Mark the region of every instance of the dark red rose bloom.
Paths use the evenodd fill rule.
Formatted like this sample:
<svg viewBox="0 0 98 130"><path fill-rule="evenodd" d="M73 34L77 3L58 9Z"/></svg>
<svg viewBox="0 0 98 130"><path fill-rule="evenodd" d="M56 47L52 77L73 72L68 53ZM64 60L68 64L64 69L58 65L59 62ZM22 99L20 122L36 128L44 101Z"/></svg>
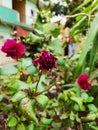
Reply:
<svg viewBox="0 0 98 130"><path fill-rule="evenodd" d="M1 49L1 50L8 55L5 56L10 57L14 59L17 59L22 57L25 51L25 47L23 46L21 42L17 42L17 41L12 39L8 39L4 44Z"/></svg>
<svg viewBox="0 0 98 130"><path fill-rule="evenodd" d="M88 80L88 74L83 74L79 76L77 82L81 89L88 90L90 89L91 85L90 81L89 83Z"/></svg>
<svg viewBox="0 0 98 130"><path fill-rule="evenodd" d="M56 68L57 67L56 62L57 58L56 57L55 58L53 54L45 50L43 50L40 55L39 58L33 61L33 64L35 64L39 63L40 67L39 66L39 70L42 70L47 71L53 68Z"/></svg>

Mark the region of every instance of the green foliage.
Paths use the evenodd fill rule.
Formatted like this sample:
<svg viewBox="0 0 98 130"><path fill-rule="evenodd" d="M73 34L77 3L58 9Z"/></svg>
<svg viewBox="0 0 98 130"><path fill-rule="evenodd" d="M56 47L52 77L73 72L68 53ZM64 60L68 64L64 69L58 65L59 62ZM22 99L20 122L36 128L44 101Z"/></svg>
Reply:
<svg viewBox="0 0 98 130"><path fill-rule="evenodd" d="M98 9L98 0L93 0L95 1L89 0L87 1L83 0L75 2L74 0L69 2L66 1L67 6L57 4L57 14L64 14L64 10L66 13L66 17L68 12L69 12L68 20L62 28L59 22L53 23L49 22L52 17L52 11L56 8L54 4L50 3L50 1L44 1L42 0L38 2L34 2L39 6L39 15L34 27L34 31L23 39L19 38L24 44L27 47L26 50L25 58L22 58L17 61L18 62L16 66L5 66L0 69L0 116L6 114L4 117L4 122L7 129L14 130L63 130L67 129L84 130L98 130L98 82L98 61L98 51L97 53L98 46L97 42L98 40L97 36L98 31L97 28L98 16L97 14L92 24L90 23L93 19L93 17ZM57 56L57 67L56 69L43 72L38 71L38 66L32 64L34 57L38 57L40 51L45 49L49 51L54 53L55 56ZM75 42L81 42L82 45L83 41L84 33L87 37L83 50L77 51L71 56L64 56L64 50L63 43L65 40L65 33L64 36L61 33L62 29L66 27L67 25L71 28L69 32L75 40L77 34L82 33L81 35L79 35ZM85 91L80 88L77 84L77 77L82 73L88 73L90 77L90 82L93 84L89 91ZM49 11L48 8L51 4L52 6ZM90 26L91 26L89 33L87 32ZM69 26L67 22L69 22Z"/></svg>
<svg viewBox="0 0 98 130"><path fill-rule="evenodd" d="M77 77L77 75L78 75L80 70L84 63L86 58L86 56L88 52L92 42L94 42L94 41L96 37L97 31L98 31L96 27L98 19L98 13L95 18L89 31L89 33L86 40L85 45L85 47L84 47L82 52L79 58L79 60L76 67L75 73L75 77ZM94 52L94 48L97 48L95 46L98 44L93 44L93 48L91 54L91 60L94 60L94 53L97 53L95 52ZM94 61L90 61L90 65L91 65L91 62L95 62ZM89 66L91 67L90 70L91 68L92 70L92 66Z"/></svg>
<svg viewBox="0 0 98 130"><path fill-rule="evenodd" d="M54 130L56 129L60 129L64 130L68 127L73 128L79 127L75 124L81 124L82 128L83 127L85 126L83 124L88 128L94 127L98 127L95 125L91 125L92 122L97 122L95 121L98 117L98 110L95 104L93 104L94 99L91 95L86 92L82 91L76 83L68 83L70 79L70 75L65 78L63 74L64 69L65 70L69 72L68 73L73 70L73 69L69 71L70 66L75 62L74 59L69 59L68 57L64 58L65 57L59 57L57 61L58 67L58 69L45 73L43 72L41 76L39 82L39 72L37 72L36 67L32 65L31 59L23 59L19 60L19 62L17 66L18 70L17 74L12 75L7 79L10 83L5 90L1 89L1 95L0 106L1 104L0 110L3 111L1 112L6 111L9 116L7 118L6 126L12 130L22 130L20 129L27 130L38 130L40 125L40 130L43 130L51 128ZM12 83L11 80L10 81L11 76L17 77L18 74L18 79L16 78ZM4 95L8 95L7 103L4 104L3 98L4 99L7 97ZM28 77L22 81L21 80L21 76L23 75ZM38 88L36 92L37 80L38 82ZM87 122L91 122L90 125L86 124ZM63 77L59 75L62 73ZM29 91L25 92L25 89ZM4 81L3 86L5 83ZM83 122L83 123L82 125L81 122Z"/></svg>
<svg viewBox="0 0 98 130"><path fill-rule="evenodd" d="M46 33L51 33L52 32L56 29L56 25L52 23L47 23L43 25L43 31Z"/></svg>
<svg viewBox="0 0 98 130"><path fill-rule="evenodd" d="M16 93L17 92L21 90L23 91L24 89L28 89L29 87L30 86L26 83L20 80L16 80L13 84L12 83L10 87L12 91Z"/></svg>
<svg viewBox="0 0 98 130"><path fill-rule="evenodd" d="M58 58L57 63L59 66L63 66L65 63L64 59L62 58Z"/></svg>
<svg viewBox="0 0 98 130"><path fill-rule="evenodd" d="M34 130L34 124L32 123L27 126L27 130Z"/></svg>
<svg viewBox="0 0 98 130"><path fill-rule="evenodd" d="M36 97L37 102L39 103L44 107L46 107L49 101L48 97L44 95L40 95Z"/></svg>
<svg viewBox="0 0 98 130"><path fill-rule="evenodd" d="M10 117L7 122L7 126L9 127L13 127L16 126L17 122L17 119L14 117Z"/></svg>
<svg viewBox="0 0 98 130"><path fill-rule="evenodd" d="M98 48L98 41L97 43L98 39L98 31L97 29L96 35L93 41L93 46L91 51L90 54L89 66L90 66L89 74L91 74L91 73L93 69L95 64L95 59L96 61L95 57L96 59L96 55Z"/></svg>
<svg viewBox="0 0 98 130"><path fill-rule="evenodd" d="M73 10L71 13L74 14L76 13L76 19L74 20L76 20L70 31L70 33L72 36L76 35L80 33L84 33L84 34L88 31L90 23L92 20L92 16L96 11L97 13L98 7L97 9L98 5L98 1L97 0L91 1L93 0L87 0L89 1L85 1L75 8Z"/></svg>
<svg viewBox="0 0 98 130"><path fill-rule="evenodd" d="M53 50L56 55L62 55L63 54L62 41L61 39L56 39L54 40L49 42L49 45Z"/></svg>
<svg viewBox="0 0 98 130"><path fill-rule="evenodd" d="M16 67L12 66L5 66L1 68L0 69L0 75L7 75L16 74L18 71Z"/></svg>
<svg viewBox="0 0 98 130"><path fill-rule="evenodd" d="M38 124L38 120L37 119L33 109L34 105L34 101L29 99L30 98L25 98L21 100L20 105L20 109L24 115L28 117L29 119L34 121L34 122Z"/></svg>
<svg viewBox="0 0 98 130"><path fill-rule="evenodd" d="M17 102L25 97L26 95L24 92L20 91L16 93L10 100L11 101L14 103L15 102Z"/></svg>
<svg viewBox="0 0 98 130"><path fill-rule="evenodd" d="M29 66L27 69L27 70L31 76L32 76L37 73L37 68L36 70L35 66L31 65L33 66Z"/></svg>
<svg viewBox="0 0 98 130"><path fill-rule="evenodd" d="M20 129L25 130L26 130L24 125L25 124L21 123L17 125L17 129L15 130L22 130Z"/></svg>
<svg viewBox="0 0 98 130"><path fill-rule="evenodd" d="M0 103L2 101L3 97L4 96L0 95Z"/></svg>

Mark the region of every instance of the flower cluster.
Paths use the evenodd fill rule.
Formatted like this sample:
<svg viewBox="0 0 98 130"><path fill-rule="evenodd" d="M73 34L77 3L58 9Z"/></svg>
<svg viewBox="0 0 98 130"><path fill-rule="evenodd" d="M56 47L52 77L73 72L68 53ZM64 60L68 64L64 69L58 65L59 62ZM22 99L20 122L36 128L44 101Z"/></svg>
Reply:
<svg viewBox="0 0 98 130"><path fill-rule="evenodd" d="M12 39L8 39L4 44L1 49L1 50L8 55L5 56L10 57L14 59L17 59L22 57L25 51L25 47L23 46L21 42L17 42L17 41Z"/></svg>
<svg viewBox="0 0 98 130"><path fill-rule="evenodd" d="M79 76L77 82L81 89L88 90L90 89L91 85L91 84L88 80L88 74L83 74Z"/></svg>
<svg viewBox="0 0 98 130"><path fill-rule="evenodd" d="M53 68L56 68L57 67L56 62L57 58L51 53L45 50L43 50L40 55L38 59L34 60L33 63L34 65L38 63L39 63L40 67L39 66L39 70L42 70L47 71Z"/></svg>

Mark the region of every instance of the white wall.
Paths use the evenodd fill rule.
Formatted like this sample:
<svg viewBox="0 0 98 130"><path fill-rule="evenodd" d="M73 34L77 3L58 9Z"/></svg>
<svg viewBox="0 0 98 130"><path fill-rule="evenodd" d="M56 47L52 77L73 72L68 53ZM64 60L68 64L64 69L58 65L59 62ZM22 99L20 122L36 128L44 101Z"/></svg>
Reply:
<svg viewBox="0 0 98 130"><path fill-rule="evenodd" d="M9 65L15 65L16 63L16 61L9 57L8 56L7 58L5 53L1 51L2 46L3 46L5 41L10 38L11 38L10 33L12 32L11 28L6 25L0 24L0 67L6 66Z"/></svg>
<svg viewBox="0 0 98 130"><path fill-rule="evenodd" d="M0 36L3 36L5 41L6 39L11 38L11 34L12 32L11 28L7 25L0 24Z"/></svg>
<svg viewBox="0 0 98 130"><path fill-rule="evenodd" d="M12 0L2 0L2 5L11 9L12 9Z"/></svg>
<svg viewBox="0 0 98 130"><path fill-rule="evenodd" d="M38 9L36 8L35 3L34 5L32 1L26 1L26 24L31 25L33 23L35 23L37 16ZM34 12L33 16L32 17L31 10L35 11Z"/></svg>

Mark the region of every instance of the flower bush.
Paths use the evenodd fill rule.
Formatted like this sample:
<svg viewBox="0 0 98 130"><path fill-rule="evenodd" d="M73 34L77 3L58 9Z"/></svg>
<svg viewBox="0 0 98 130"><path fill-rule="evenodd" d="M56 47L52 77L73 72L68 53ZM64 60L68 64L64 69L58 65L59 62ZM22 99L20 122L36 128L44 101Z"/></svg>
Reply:
<svg viewBox="0 0 98 130"><path fill-rule="evenodd" d="M61 57L56 58L53 53L46 50L42 50L40 54L38 54L38 58L33 60L30 58L21 58L25 51L25 47L21 43L14 40L7 40L2 48L2 51L12 58L18 59L18 62L16 66L11 66L7 68L3 67L0 69L1 75L0 79L1 81L0 104L0 110L4 115L5 125L5 129L16 130L22 129L25 130L63 130L71 128L77 130L75 129L83 130L83 129L87 130L93 127L96 127L97 123L95 120L98 118L98 111L97 107L93 104L94 98L86 91L92 89L91 84L88 80L88 74L86 73L81 75L75 80L71 79L72 75L65 75L74 72L74 67L69 70L68 66L72 66L72 62L76 62L66 57L60 58ZM71 81L73 83L68 83ZM38 64L38 66L35 65ZM13 56L12 54L13 51Z"/></svg>
<svg viewBox="0 0 98 130"><path fill-rule="evenodd" d="M97 45L97 29L95 25L97 23L98 15L91 27L90 33L87 38L86 45L83 49L83 51L77 52L71 56L63 56L61 46L62 40L58 39L59 31L57 27L50 23L43 25L44 32L40 32L39 30L36 30L38 35L28 36L24 39L23 38L23 43L27 43L35 45L36 43L36 53L30 48L32 53L30 54L33 56L29 57L23 58L23 54L28 50L24 46L20 41L22 41L20 38L18 43L16 40L10 39L7 40L1 50L5 53L10 57L14 59L18 59L17 61L17 65L13 66L5 66L0 69L0 123L2 123L2 129L0 124L0 129L9 130L69 130L67 129L74 130L98 130L98 105L97 101L98 97L98 78L97 80L98 74L97 67L98 65L97 60L97 56L96 56L98 52L96 51ZM68 37L67 41L71 41L70 37ZM90 40L94 45L90 44ZM92 33L94 29L96 32ZM54 33L56 29L56 34Z"/></svg>

